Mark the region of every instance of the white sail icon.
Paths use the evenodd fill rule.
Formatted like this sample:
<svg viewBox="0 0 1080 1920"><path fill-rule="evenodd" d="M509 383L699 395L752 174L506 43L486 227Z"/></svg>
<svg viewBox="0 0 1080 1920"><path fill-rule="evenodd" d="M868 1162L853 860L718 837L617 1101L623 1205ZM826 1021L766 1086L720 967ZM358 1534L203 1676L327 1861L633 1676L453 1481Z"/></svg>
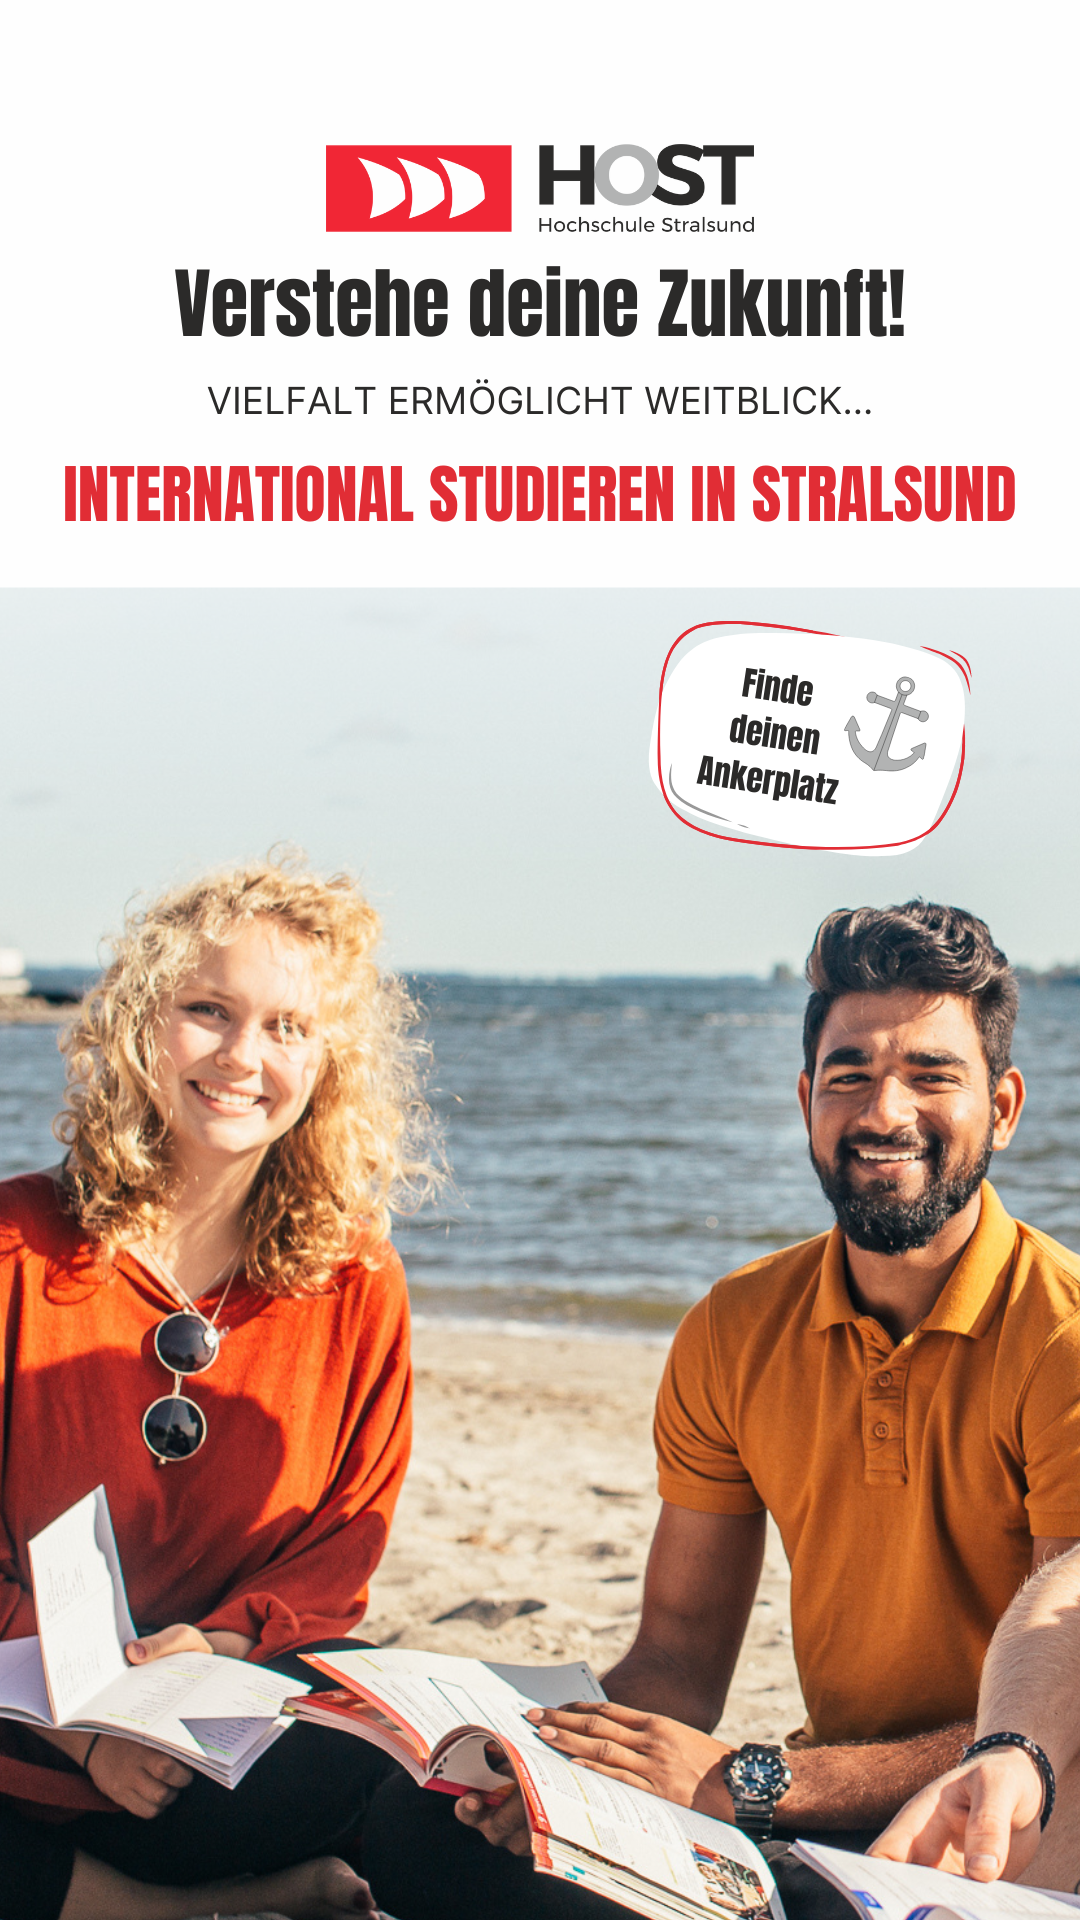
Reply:
<svg viewBox="0 0 1080 1920"><path fill-rule="evenodd" d="M445 199L445 186L439 174L432 169L417 162L401 157L400 164L409 178L411 189L411 201L409 218L414 219L430 211Z"/></svg>
<svg viewBox="0 0 1080 1920"><path fill-rule="evenodd" d="M378 162L361 159L359 163L366 170L371 184L372 194L371 219L377 218L404 202L406 190L404 181L400 174Z"/></svg>
<svg viewBox="0 0 1080 1920"><path fill-rule="evenodd" d="M359 158L359 163L366 171L371 185L372 199L370 217L373 221L400 206L405 199L407 177L410 193L409 219L414 219L431 211L447 199L446 189L440 176L433 168L399 155L401 173L369 158ZM439 163L445 171L450 189L449 219L459 218L481 204L485 197L484 181L479 173L459 162L450 161L439 156Z"/></svg>
<svg viewBox="0 0 1080 1920"><path fill-rule="evenodd" d="M472 210L484 201L485 189L482 177L474 170L458 162L451 161L439 156L440 163L445 170L451 186L452 200L450 218L458 217Z"/></svg>

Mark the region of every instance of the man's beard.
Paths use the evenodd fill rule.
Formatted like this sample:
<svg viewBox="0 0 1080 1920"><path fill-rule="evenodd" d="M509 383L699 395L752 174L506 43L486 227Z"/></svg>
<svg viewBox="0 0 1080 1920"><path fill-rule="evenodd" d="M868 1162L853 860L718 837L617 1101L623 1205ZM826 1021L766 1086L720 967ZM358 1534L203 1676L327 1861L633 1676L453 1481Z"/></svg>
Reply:
<svg viewBox="0 0 1080 1920"><path fill-rule="evenodd" d="M928 1245L977 1192L988 1169L993 1151L993 1120L980 1154L945 1170L945 1142L934 1133L901 1141L864 1138L839 1143L835 1166L823 1165L810 1146L810 1157L825 1195L833 1208L841 1231L856 1247L874 1253L896 1256ZM866 1191L856 1187L850 1173L855 1144L879 1150L888 1144L900 1151L926 1151L927 1178L922 1193L912 1201L904 1198L894 1182L882 1180Z"/></svg>

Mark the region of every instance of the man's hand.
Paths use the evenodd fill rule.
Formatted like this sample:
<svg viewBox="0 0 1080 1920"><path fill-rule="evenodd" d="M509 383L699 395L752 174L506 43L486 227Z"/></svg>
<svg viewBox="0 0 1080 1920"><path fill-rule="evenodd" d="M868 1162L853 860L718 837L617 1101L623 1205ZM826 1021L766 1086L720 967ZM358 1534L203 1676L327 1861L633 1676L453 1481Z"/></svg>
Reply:
<svg viewBox="0 0 1080 1920"><path fill-rule="evenodd" d="M534 1709L527 1714L542 1738L566 1757L596 1771L672 1801L729 1821L733 1818L733 1804L720 1768L735 1749L674 1719L609 1702L602 1704L579 1702L560 1709Z"/></svg>
<svg viewBox="0 0 1080 1920"><path fill-rule="evenodd" d="M1039 1840L1043 1790L1041 1776L1030 1758L1020 1749L1004 1748L980 1755L929 1784L911 1798L869 1850L871 1855L935 1867L985 1882L1003 1876L1014 1880L1032 1860Z"/></svg>
<svg viewBox="0 0 1080 1920"><path fill-rule="evenodd" d="M516 1855L529 1855L531 1851L531 1832L521 1789L513 1781L505 1789L495 1805L496 1794L471 1793L456 1801L455 1815L464 1824L481 1832L491 1845L505 1848Z"/></svg>

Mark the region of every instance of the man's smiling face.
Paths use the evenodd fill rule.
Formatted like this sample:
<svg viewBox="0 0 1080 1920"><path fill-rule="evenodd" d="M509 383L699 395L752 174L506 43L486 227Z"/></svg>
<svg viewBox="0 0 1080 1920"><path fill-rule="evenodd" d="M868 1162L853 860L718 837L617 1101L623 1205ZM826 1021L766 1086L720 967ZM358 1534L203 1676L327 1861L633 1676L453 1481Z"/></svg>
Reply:
<svg viewBox="0 0 1080 1920"><path fill-rule="evenodd" d="M843 994L829 1010L819 1040L813 1083L803 1073L799 1088L815 1171L849 1241L871 1252L897 1254L928 1245L977 1192L995 1147L1005 1146L1013 1128L1000 1116L989 1084L986 1058L970 1000L956 996L899 988L888 992Z"/></svg>

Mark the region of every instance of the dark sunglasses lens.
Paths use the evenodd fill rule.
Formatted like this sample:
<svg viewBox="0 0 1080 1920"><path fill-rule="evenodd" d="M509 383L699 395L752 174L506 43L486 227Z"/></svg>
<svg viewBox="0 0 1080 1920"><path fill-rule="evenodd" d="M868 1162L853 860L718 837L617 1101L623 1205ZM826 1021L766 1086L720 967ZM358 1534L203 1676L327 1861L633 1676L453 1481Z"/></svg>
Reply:
<svg viewBox="0 0 1080 1920"><path fill-rule="evenodd" d="M206 1436L206 1422L201 1410L193 1401L181 1396L171 1396L157 1400L147 1411L142 1422L143 1436L150 1451L158 1458L171 1461L185 1459L198 1450Z"/></svg>
<svg viewBox="0 0 1080 1920"><path fill-rule="evenodd" d="M172 1372L185 1375L205 1370L217 1356L219 1336L216 1330L196 1315L179 1312L169 1316L158 1325L153 1339L159 1360Z"/></svg>

